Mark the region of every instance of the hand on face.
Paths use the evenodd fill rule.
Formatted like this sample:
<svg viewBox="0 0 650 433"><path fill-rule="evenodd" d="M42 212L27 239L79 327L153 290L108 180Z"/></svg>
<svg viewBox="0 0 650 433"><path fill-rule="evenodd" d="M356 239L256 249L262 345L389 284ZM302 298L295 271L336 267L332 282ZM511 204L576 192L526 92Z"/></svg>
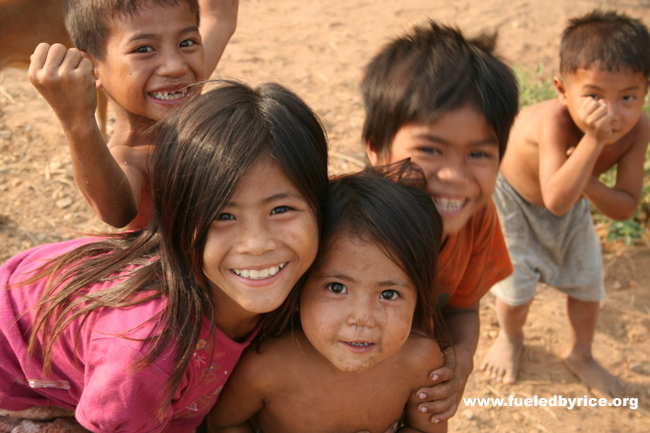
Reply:
<svg viewBox="0 0 650 433"><path fill-rule="evenodd" d="M578 110L578 115L585 127L585 134L593 136L597 141L607 143L609 138L613 135L612 123L613 117L609 111L607 105L604 101L589 97L585 97L582 102Z"/></svg>

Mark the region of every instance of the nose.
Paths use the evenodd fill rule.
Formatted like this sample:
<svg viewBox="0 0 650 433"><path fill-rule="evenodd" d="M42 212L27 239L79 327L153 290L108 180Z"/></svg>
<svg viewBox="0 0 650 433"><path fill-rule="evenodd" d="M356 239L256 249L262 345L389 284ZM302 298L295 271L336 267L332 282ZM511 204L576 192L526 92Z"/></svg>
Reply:
<svg viewBox="0 0 650 433"><path fill-rule="evenodd" d="M615 100L608 100L606 101L607 109L608 113L615 119L617 118L620 111L620 105L619 101Z"/></svg>
<svg viewBox="0 0 650 433"><path fill-rule="evenodd" d="M465 159L460 157L447 158L447 160L442 167L440 167L437 173L438 180L444 183L460 183L465 182L468 177L467 163Z"/></svg>
<svg viewBox="0 0 650 433"><path fill-rule="evenodd" d="M176 50L168 50L162 58L161 63L159 70L159 74L163 76L174 77L180 77L186 74L190 69L188 64L184 57Z"/></svg>
<svg viewBox="0 0 650 433"><path fill-rule="evenodd" d="M273 232L268 226L262 222L252 222L250 223L244 224L237 246L237 252L241 254L261 255L277 248L277 242Z"/></svg>
<svg viewBox="0 0 650 433"><path fill-rule="evenodd" d="M354 302L349 303L348 308L346 324L349 326L373 328L377 325L376 316L377 312L371 301L368 299L361 299L357 298Z"/></svg>

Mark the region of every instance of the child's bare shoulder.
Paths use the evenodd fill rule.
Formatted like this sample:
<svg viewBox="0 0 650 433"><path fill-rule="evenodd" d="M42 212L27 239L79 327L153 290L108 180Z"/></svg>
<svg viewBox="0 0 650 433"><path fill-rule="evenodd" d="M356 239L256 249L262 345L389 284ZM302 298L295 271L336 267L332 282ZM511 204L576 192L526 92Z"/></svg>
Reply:
<svg viewBox="0 0 650 433"><path fill-rule="evenodd" d="M642 111L636 124L632 130L633 136L633 140L645 146L648 144L648 140L650 136L650 119L645 112Z"/></svg>
<svg viewBox="0 0 650 433"><path fill-rule="evenodd" d="M136 145L132 145L126 142L115 142L111 140L107 145L113 158L117 161L120 166L126 166L134 168L148 174L148 168L150 159L154 149L154 145L149 143Z"/></svg>
<svg viewBox="0 0 650 433"><path fill-rule="evenodd" d="M539 144L541 135L553 131L553 136L566 136L567 141L575 129L575 124L568 110L556 99L549 99L526 107L522 109L516 118L511 132L508 146L517 146L517 143L526 143Z"/></svg>
<svg viewBox="0 0 650 433"><path fill-rule="evenodd" d="M568 110L556 99L551 99L542 101L522 109L520 114L523 119L528 123L534 124L539 127L546 127L553 126L561 128L567 128L572 127L574 123Z"/></svg>
<svg viewBox="0 0 650 433"><path fill-rule="evenodd" d="M286 365L292 364L295 356L295 344L289 334L278 338L272 338L260 344L252 343L244 352L237 365L237 368L233 374L245 377L248 383L255 382L257 389L272 389L278 381L282 380L281 377L286 370Z"/></svg>
<svg viewBox="0 0 650 433"><path fill-rule="evenodd" d="M438 343L432 338L418 332L412 332L407 341L404 345L401 352L404 362L409 366L409 370L414 372L420 383L428 372L443 365L443 355ZM425 375L417 373L417 371L421 372L424 371Z"/></svg>

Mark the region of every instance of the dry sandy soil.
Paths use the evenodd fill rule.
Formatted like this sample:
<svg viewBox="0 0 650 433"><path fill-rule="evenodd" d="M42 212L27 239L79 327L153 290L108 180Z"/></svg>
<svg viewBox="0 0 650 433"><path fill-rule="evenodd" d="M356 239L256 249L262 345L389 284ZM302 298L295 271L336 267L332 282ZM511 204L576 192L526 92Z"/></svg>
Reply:
<svg viewBox="0 0 650 433"><path fill-rule="evenodd" d="M428 17L448 23L456 23L470 35L483 31L499 30L499 51L507 63L532 73L541 65L541 78L551 77L557 70L556 58L559 36L568 18L600 6L619 9L650 23L650 2L646 0L597 1L531 0L324 0L241 0L239 26L214 76L237 78L253 84L276 80L294 89L312 105L325 123L331 142L331 166L333 174L356 170L362 166L363 153L359 138L362 121L362 108L358 88L362 66L385 41ZM504 407L479 408L462 405L450 424L450 431L549 432L650 432L650 249L646 241L634 247L604 244L607 290L594 343L595 356L625 382L625 396L639 399L639 409L622 408ZM32 245L69 238L93 230L107 230L93 215L75 186L64 136L53 113L27 81L25 70L5 69L0 75L0 261ZM464 397L576 397L591 396L583 385L564 367L560 357L568 338L564 298L551 288L541 287L526 325L527 342L518 384L508 386L488 380L480 371L471 374ZM494 299L488 294L481 306L482 331L475 362L477 366L492 342L498 329L494 311Z"/></svg>

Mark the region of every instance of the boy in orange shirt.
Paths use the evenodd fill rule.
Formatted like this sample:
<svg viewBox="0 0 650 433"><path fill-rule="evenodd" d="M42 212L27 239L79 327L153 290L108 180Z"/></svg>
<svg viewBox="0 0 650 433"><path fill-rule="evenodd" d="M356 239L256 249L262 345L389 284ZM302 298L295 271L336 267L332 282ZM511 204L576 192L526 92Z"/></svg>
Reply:
<svg viewBox="0 0 650 433"><path fill-rule="evenodd" d="M431 22L427 25L416 28L386 45L366 68L362 84L366 113L363 135L368 157L372 165L385 164L408 158L423 170L427 179L429 193L443 219L443 242L438 262L437 288L439 305L444 305L442 312L451 333L453 346L445 351L445 364L431 373L432 387L420 389L419 396L423 401L418 408L421 412L429 412L433 423L447 421L456 411L472 367L479 334L479 300L491 286L511 273L512 268L491 195L494 190L501 158L504 153L510 128L518 111L518 88L512 71L492 54L496 37L487 35L467 40L458 29Z"/></svg>
<svg viewBox="0 0 650 433"><path fill-rule="evenodd" d="M514 266L513 276L495 286L492 291L497 297L497 314L501 332L480 368L503 383L514 383L524 342L523 326L539 280L566 292L571 343L564 360L568 368L599 397L619 397L622 391L618 380L593 358L591 349L599 311L599 302L604 296L604 279L599 241L591 218L590 203L605 215L618 220L632 218L640 198L645 158L650 132L648 117L642 111L650 74L650 34L640 21L612 11L596 11L574 19L564 31L560 49L560 76L554 79L559 98L538 103L523 110L515 122L501 169L495 199ZM613 166L617 167L616 184L610 188L599 181L599 176Z"/></svg>
<svg viewBox="0 0 650 433"><path fill-rule="evenodd" d="M155 138L151 126L198 92L200 87L191 85L210 77L236 27L238 0L139 0L127 2L119 0L67 0L65 12L66 26L77 48L69 49L59 44L40 44L32 56L28 75L32 83L52 107L68 138L76 183L97 215L105 222L115 227L137 228L146 226L151 217L152 208L149 187L148 161ZM116 115L113 135L106 144L95 121L96 89L102 89L114 103Z"/></svg>

